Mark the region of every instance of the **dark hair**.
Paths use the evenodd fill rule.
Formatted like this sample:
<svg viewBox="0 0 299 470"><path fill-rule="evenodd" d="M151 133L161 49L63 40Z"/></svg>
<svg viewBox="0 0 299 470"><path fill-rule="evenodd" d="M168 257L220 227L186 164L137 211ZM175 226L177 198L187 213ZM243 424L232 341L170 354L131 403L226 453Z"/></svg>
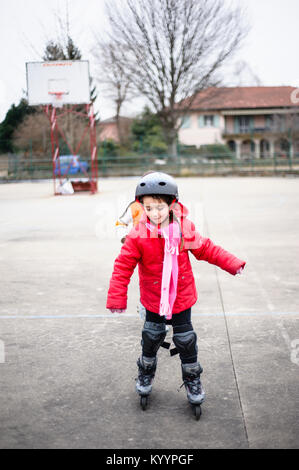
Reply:
<svg viewBox="0 0 299 470"><path fill-rule="evenodd" d="M151 197L156 200L161 200L165 202L168 206L170 206L174 199L174 197L169 195L151 194L147 195L145 195L140 197L139 199L142 204L143 204L143 201L144 197Z"/></svg>

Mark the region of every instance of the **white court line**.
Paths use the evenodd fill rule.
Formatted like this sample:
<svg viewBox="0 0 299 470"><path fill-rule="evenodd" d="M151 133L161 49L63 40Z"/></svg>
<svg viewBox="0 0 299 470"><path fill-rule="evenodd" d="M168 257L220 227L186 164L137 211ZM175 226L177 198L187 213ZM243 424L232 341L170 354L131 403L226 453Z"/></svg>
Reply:
<svg viewBox="0 0 299 470"><path fill-rule="evenodd" d="M81 314L59 315L13 315L0 315L0 320L9 319L67 319L86 318L90 319L95 318L103 318L116 319L125 317L126 318L136 318L140 319L138 314L123 313L125 314ZM284 316L288 316L294 315L299 317L299 312L281 312L268 311L264 312L226 312L225 314L226 316L237 317L266 316L270 317L283 315ZM206 312L200 313L192 313L191 317L223 317L223 311L210 313Z"/></svg>

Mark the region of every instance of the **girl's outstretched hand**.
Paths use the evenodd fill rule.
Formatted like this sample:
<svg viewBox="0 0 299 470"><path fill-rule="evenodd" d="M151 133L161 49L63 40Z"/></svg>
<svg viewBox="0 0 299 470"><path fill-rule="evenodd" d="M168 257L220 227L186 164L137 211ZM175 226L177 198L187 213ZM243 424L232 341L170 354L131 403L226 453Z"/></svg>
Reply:
<svg viewBox="0 0 299 470"><path fill-rule="evenodd" d="M242 273L244 269L242 266L241 269L240 267L236 273L237 274L242 274Z"/></svg>
<svg viewBox="0 0 299 470"><path fill-rule="evenodd" d="M126 311L126 309L109 309L111 313L125 313Z"/></svg>

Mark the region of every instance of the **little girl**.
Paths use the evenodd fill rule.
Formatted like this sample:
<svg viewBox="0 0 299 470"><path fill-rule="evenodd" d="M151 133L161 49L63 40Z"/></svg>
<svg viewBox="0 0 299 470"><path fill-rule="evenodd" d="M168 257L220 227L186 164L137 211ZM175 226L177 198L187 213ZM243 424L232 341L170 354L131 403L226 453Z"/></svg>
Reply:
<svg viewBox="0 0 299 470"><path fill-rule="evenodd" d="M144 211L139 222L128 235L118 257L116 258L108 292L107 307L112 312L122 313L126 310L128 284L135 268L138 263L141 302L146 309L146 317L142 333L142 353L137 362L139 371L136 387L137 392L143 397L150 394L157 364L157 351L163 345L166 334L166 323L173 326L173 341L180 356L183 380L189 402L193 405L200 405L205 397L200 378L203 369L197 359L197 337L191 322L191 307L197 302L197 294L189 256L189 251L199 260L203 260L218 266L233 275L241 273L246 263L213 243L209 238L204 238L195 230L195 226L187 217L188 211L178 200L178 188L174 179L165 173L153 172L142 177L137 186L135 196L136 201L142 204Z"/></svg>

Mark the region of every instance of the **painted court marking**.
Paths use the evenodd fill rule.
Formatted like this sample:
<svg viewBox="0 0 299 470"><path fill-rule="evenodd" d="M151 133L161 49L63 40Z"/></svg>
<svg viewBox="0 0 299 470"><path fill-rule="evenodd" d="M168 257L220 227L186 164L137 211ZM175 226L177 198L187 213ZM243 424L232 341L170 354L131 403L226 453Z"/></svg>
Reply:
<svg viewBox="0 0 299 470"><path fill-rule="evenodd" d="M5 315L0 315L0 320L9 319L65 319L88 318L90 319L95 318L103 318L116 319L121 317L130 318L140 318L138 314L122 313L124 314L112 314L106 313L108 314L80 314L58 315L20 315L9 314ZM285 315L283 316L292 315L299 316L299 312L282 312L268 311L266 312L225 312L225 316L237 317L248 316L269 316L267 317ZM202 313L192 313L192 317L223 317L223 312L216 312L210 313L204 312Z"/></svg>

